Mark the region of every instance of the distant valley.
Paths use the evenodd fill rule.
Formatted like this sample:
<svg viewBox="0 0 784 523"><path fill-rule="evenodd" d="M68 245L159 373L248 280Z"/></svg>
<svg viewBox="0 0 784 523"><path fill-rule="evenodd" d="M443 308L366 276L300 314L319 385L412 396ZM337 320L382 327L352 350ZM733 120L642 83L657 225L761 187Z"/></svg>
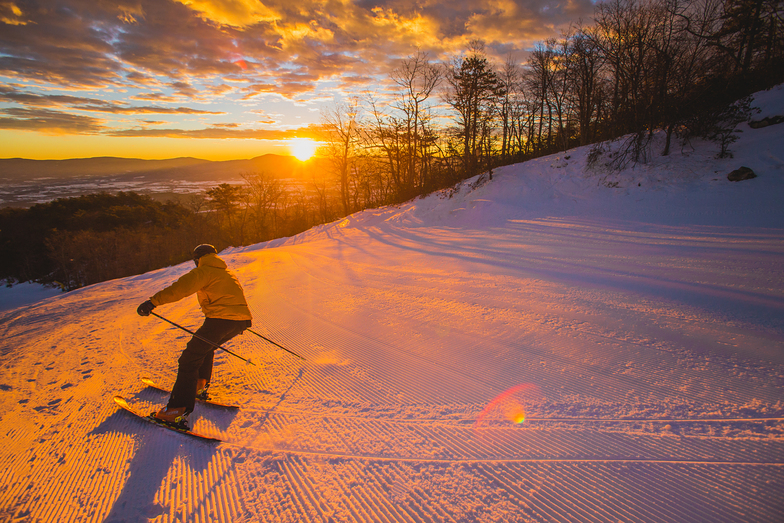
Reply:
<svg viewBox="0 0 784 523"><path fill-rule="evenodd" d="M0 207L26 207L64 197L77 196L104 191L114 193L121 191L133 191L164 199L198 193L222 183L241 183L243 173L266 173L279 178L309 180L314 177L321 178L325 170L325 160L315 158L304 163L291 156L270 154L246 160L212 161L190 158L180 158L161 160L148 160L107 157L58 160L0 159Z"/></svg>

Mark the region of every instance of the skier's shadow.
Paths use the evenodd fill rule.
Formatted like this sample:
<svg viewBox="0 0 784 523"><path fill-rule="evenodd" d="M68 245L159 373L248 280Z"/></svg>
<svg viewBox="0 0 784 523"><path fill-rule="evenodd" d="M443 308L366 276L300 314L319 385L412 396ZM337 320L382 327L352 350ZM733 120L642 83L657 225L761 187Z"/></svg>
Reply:
<svg viewBox="0 0 784 523"><path fill-rule="evenodd" d="M201 475L206 472L217 450L215 443L204 442L160 428L141 420L122 410L118 410L92 431L91 434L125 433L134 436L135 447L127 478L120 494L115 501L104 523L118 523L126 521L145 521L167 513L187 519L185 511L187 505L173 507L166 502L156 502L155 496L178 457L184 459L190 466L193 475ZM228 421L226 416L220 416L224 421ZM140 396L147 396L141 392Z"/></svg>

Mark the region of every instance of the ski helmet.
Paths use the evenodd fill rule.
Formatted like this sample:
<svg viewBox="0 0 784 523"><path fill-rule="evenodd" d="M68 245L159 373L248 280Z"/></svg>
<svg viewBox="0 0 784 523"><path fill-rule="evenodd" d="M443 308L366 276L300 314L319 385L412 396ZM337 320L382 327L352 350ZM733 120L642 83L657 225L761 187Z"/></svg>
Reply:
<svg viewBox="0 0 784 523"><path fill-rule="evenodd" d="M217 254L217 250L213 245L207 244L201 244L194 249L193 254L193 258L194 262L198 265L198 260L203 256L207 254Z"/></svg>

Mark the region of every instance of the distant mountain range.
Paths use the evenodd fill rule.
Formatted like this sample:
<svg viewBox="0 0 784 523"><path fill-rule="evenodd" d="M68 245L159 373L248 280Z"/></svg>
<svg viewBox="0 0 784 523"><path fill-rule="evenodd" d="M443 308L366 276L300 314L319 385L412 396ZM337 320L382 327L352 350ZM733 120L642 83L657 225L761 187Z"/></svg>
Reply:
<svg viewBox="0 0 784 523"><path fill-rule="evenodd" d="M177 180L200 181L219 181L240 180L242 173L263 172L286 178L310 179L314 174L318 177L323 176L322 172L325 167L325 160L316 158L303 162L291 156L269 154L245 160L212 161L189 158L178 158L162 160L147 160L110 157L58 160L0 159L0 183L11 183L46 178L61 180L68 179L101 178L140 178L150 181Z"/></svg>

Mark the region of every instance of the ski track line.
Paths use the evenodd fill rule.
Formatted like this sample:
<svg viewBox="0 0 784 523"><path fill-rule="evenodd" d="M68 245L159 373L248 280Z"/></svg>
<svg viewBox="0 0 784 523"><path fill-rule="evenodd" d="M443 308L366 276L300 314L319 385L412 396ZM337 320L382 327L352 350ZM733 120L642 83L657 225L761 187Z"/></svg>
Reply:
<svg viewBox="0 0 784 523"><path fill-rule="evenodd" d="M348 346L355 348L355 358L357 354L367 354L369 351L361 349L368 343L404 353L408 357L428 363L435 366L439 366L447 370L469 379L478 380L477 377L468 375L456 369L449 368L415 354L404 351L395 346L368 337L364 334L356 332L344 326L335 323L311 311L308 311L298 306L288 297L286 293L275 289L270 285L270 290L275 291L279 298L276 302L278 306L276 310L280 316L280 303L285 303L293 310L297 310L300 314L319 321L323 325L329 326L331 330L351 334L354 341ZM340 336L333 333L333 339L342 341L334 344L339 347L346 347L345 336ZM323 327L318 329L320 341L325 338ZM397 367L408 369L411 367L398 363ZM294 322L279 321L280 325L290 324ZM501 392L496 385L485 383Z"/></svg>
<svg viewBox="0 0 784 523"><path fill-rule="evenodd" d="M340 521L346 520L347 517L356 522L370 521L361 507L358 507L352 502L354 491L347 489L341 480L345 475L342 469L343 464L335 464L335 468L333 472L330 476L330 483L326 485L322 486L323 489L334 493L336 488L339 490L338 494L332 496L336 498L330 505L333 517ZM323 478L323 474L317 475L319 471L314 470L314 467L308 467L303 460L297 459L298 467L302 467L302 473L307 477L313 478L317 482L319 478ZM344 506L345 510L341 510Z"/></svg>
<svg viewBox="0 0 784 523"><path fill-rule="evenodd" d="M560 484L591 486L577 494L562 489L562 495L555 497L549 496L541 503L552 512L561 516L572 507L582 505L595 513L611 511L611 517L598 519L602 521L611 521L620 519L628 521L690 521L703 520L705 507L696 508L691 505L673 504L673 500L690 500L699 499L716 487L716 482L702 487L689 486L686 490L692 493L684 496L684 487L696 472L689 468L687 475L679 474L662 477L660 473L649 481L641 483L618 480L618 473L605 477L604 470L593 465L576 469L572 466L566 465L544 471L550 476L548 491L561 489ZM524 477L519 473L513 473L513 467L492 468L485 465L479 465L482 472L497 480L507 489L515 493L519 498L536 506L535 494L528 495L516 486L524 484ZM646 503L646 498L657 499L657 494L667 495L670 502L663 506L653 503ZM712 521L734 521L738 514L723 517L719 514L714 514L720 517L708 518ZM524 466L526 477L531 477L531 473L539 468ZM575 499L565 507L557 508L571 497ZM778 505L769 505L769 514L776 511ZM679 478L686 479L687 483L679 486ZM628 500L638 500L630 506ZM617 507L610 511L611 505Z"/></svg>
<svg viewBox="0 0 784 523"><path fill-rule="evenodd" d="M231 467L224 463L223 455L216 452L201 471L188 470L182 459L178 459L180 470L175 472L169 480L169 485L177 485L177 497L187 499L188 503L189 513L199 515L202 521L214 520L218 517L227 521L231 521L237 518L236 503L235 497L229 490L224 488L227 479L231 478ZM187 478L184 485L177 479L183 477ZM217 507L225 507L219 511Z"/></svg>
<svg viewBox="0 0 784 523"><path fill-rule="evenodd" d="M445 457L389 456L378 454L360 454L286 448L281 450L267 447L258 448L250 447L225 441L219 445L233 448L253 450L261 452L276 451L294 455L319 457L325 459L353 459L365 461L374 461L414 463L464 464L479 463L607 463L652 464L682 464L691 466L712 465L722 466L765 467L770 467L775 469L784 468L784 461L730 461L717 459L713 460L693 458L646 458L602 457L588 458L566 457L540 457L522 458L504 457L500 458L484 457L476 458L472 457L450 458Z"/></svg>
<svg viewBox="0 0 784 523"><path fill-rule="evenodd" d="M506 492L512 492L518 495L523 505L533 511L537 511L534 503L537 499L548 509L552 512L560 513L553 507L553 503L549 498L543 497L538 495L542 488L544 480L540 478L537 481L537 486L521 474L514 473L509 467L498 467L496 470L486 465L479 464L477 467L480 473L500 481L502 488L505 487ZM522 485L527 481L530 483L532 488L527 495L516 486ZM543 520L545 516L539 512L539 519ZM529 477L534 475L538 478L539 474L529 474Z"/></svg>
<svg viewBox="0 0 784 523"><path fill-rule="evenodd" d="M666 496L682 496L686 493L686 499L697 499L699 495L709 490L713 483L704 481L702 475L698 475L695 479L691 473L687 475L681 473L676 468L670 471L671 475L668 482L658 482L655 488ZM712 507L700 507L699 512L696 506L685 504L675 504L674 507L688 513L688 518L693 519L699 517L705 517L704 510L708 510L713 513L708 517L716 520L718 515ZM670 499L679 499L677 498L667 498Z"/></svg>
<svg viewBox="0 0 784 523"><path fill-rule="evenodd" d="M382 395L378 395L378 391L383 390L391 390L401 393L406 393L411 397L416 397L420 400L430 402L442 399L431 394L430 391L419 386L417 388L406 391L399 388L401 382L383 376L379 376L376 369L371 365L366 364L361 367L363 372L369 376L373 374L373 379L381 381L377 384L369 388L363 385L365 396L377 400L388 399L386 394ZM347 343L344 337L341 343L335 342L334 346L345 348L354 348L355 353L364 353L366 359L371 352L367 347L361 347L357 342ZM387 368L387 374L391 376L392 371L409 368L402 362L392 361L392 367ZM358 387L358 384L352 385L347 385L345 380L332 380L332 383L338 382L343 387ZM322 342L330 338L339 339L337 337L325 336L324 333L318 333ZM337 372L347 372L339 369ZM325 378L325 382L329 381Z"/></svg>
<svg viewBox="0 0 784 523"><path fill-rule="evenodd" d="M505 491L510 495L517 498L519 506L526 506L531 497L530 492L526 493L522 489L525 484L531 482L520 475L513 477L506 471L504 467L490 467L483 464L478 464L476 470L483 475L492 480L491 482Z"/></svg>
<svg viewBox="0 0 784 523"><path fill-rule="evenodd" d="M639 496L639 491L633 491L621 482L605 481L599 481L604 478L604 474L589 474L578 475L578 471L570 475L578 481L594 485L594 491L604 491L610 494L609 501L617 501L621 514L628 514L628 521L640 521L643 515L634 506L630 506L625 500L638 498L627 496ZM662 518L662 514L657 514L657 518ZM686 518L682 515L678 515L679 518ZM668 506L663 510L671 510ZM675 519L675 514L672 518Z"/></svg>
<svg viewBox="0 0 784 523"><path fill-rule="evenodd" d="M560 466L562 480L550 482L556 487L548 485L549 494L539 500L547 509L548 514L572 518L588 519L572 506L575 502L591 508L591 503L598 503L597 507L605 507L607 503L603 496L588 497L585 493L575 494L569 490L558 491L558 485L589 484L589 478L602 475L595 464L583 470L567 464ZM609 485L604 485L605 489L610 486L618 485L620 489L616 495L622 496L630 496L634 499L645 499L645 491L657 492L663 495L676 496L680 493L689 492L685 499L703 496L706 491L699 483L692 485L691 479L695 474L694 470L679 468L665 470L665 476L659 475L656 484L661 486L648 485L647 480L631 490L624 489L624 482L618 482L617 474L608 476ZM353 490L355 502L359 504L363 517L369 520L379 521L383 520L379 511L388 510L385 500L379 498L383 493L383 486L379 484L380 473L375 472L376 463L358 469L359 463L353 461L348 463L356 472L347 475L361 484L369 486L364 490ZM636 520L647 521L674 521L693 520L705 514L704 508L699 510L692 509L690 505L674 505L656 509L646 508ZM298 473L301 482L308 478L315 478L319 475L301 458L293 458L298 469L289 471ZM715 486L715 480L709 479L703 474L699 479L706 479L704 486ZM549 468L541 469L542 465L536 465L537 469L546 476L552 472ZM449 519L455 520L459 512L451 511L447 515ZM318 488L314 482L300 488L311 489ZM735 517L736 513L730 518L717 517L717 521L730 520ZM395 516L390 511L385 517L389 520ZM613 509L613 514L622 514L621 510ZM367 477L362 475L363 470L367 472ZM481 496L481 490L475 493ZM776 510L774 504L770 510ZM601 516L598 520L605 521ZM753 482L744 480L747 484ZM681 485L681 481L687 482Z"/></svg>
<svg viewBox="0 0 784 523"><path fill-rule="evenodd" d="M720 418L642 418L638 417L622 418L572 417L526 417L525 424L583 424L593 425L602 423L623 424L662 424L683 423L687 424L746 423L757 423L768 424L774 422L784 422L784 417L748 417L738 418L734 417ZM464 418L452 417L444 418L418 417L414 419L397 419L391 420L386 413L376 414L377 417L371 418L354 414L340 414L330 413L329 417L333 419L364 421L372 420L377 421L393 421L398 424L418 424L439 423L451 426L461 426L472 425L476 422L476 418ZM249 403L257 407L258 412L271 415L278 415L301 416L306 414L304 410L295 409L258 407L261 403ZM513 428L505 430L517 430Z"/></svg>
<svg viewBox="0 0 784 523"><path fill-rule="evenodd" d="M388 467L390 474L394 474L392 495L399 504L402 501L407 501L404 490L409 478L407 471L402 471L398 465L394 463L390 463ZM425 502L418 499L411 495L408 500L407 508L409 513L413 512L412 517L415 521L422 521L426 519L425 514L433 513L435 511L429 508Z"/></svg>
<svg viewBox="0 0 784 523"><path fill-rule="evenodd" d="M400 351L399 347L392 346L374 339L368 338L364 335L345 328L321 317L318 318L324 323L345 331L359 337L365 338L369 343L373 343ZM634 380L632 384L635 388L642 387L648 389L650 393L661 398L670 398L672 393L661 391L647 383ZM419 356L413 356L416 358L437 366L464 377L475 380L482 381L475 376L467 375L463 372L453 368L445 366ZM587 370L596 370L591 367L586 369L585 365L577 365L574 361L563 358L557 358L550 354L537 353L537 356L547 356L553 359L560 360L560 363L569 367L573 367L577 366ZM596 374L603 374L606 378L616 381L628 384L630 380L624 376L610 375L603 370ZM581 392L588 396L596 396L596 391L592 389L587 391L584 386L576 392ZM300 308L300 312L304 313L312 318L316 317L313 313L308 313ZM485 383L498 391L500 391L497 385ZM287 298L283 297L285 301L289 301L289 305L294 305ZM614 397L618 396L617 392L609 395ZM414 355L406 352L410 358ZM682 393L678 394L682 396L686 396Z"/></svg>
<svg viewBox="0 0 784 523"><path fill-rule="evenodd" d="M592 370L598 374L602 374L609 378L616 379L620 379L616 374L608 375L604 369L599 369L595 366L590 366L582 365L582 367L588 370ZM745 386L736 387L734 391L736 393L740 390L744 390L749 393L760 394L758 388L752 388L752 384L744 385ZM591 395L595 395L595 390L586 389L584 388L579 392L588 393ZM699 396L711 398L710 393L706 389L706 391ZM688 397L691 396L694 401L694 394L687 394L683 390L680 395ZM651 388L649 384L644 382L640 383L639 382L635 385L642 385L650 389ZM572 361L562 361L562 363L569 363L572 367L576 363ZM613 339L614 342L619 342L622 340ZM713 375L718 378L719 377L714 371ZM718 397L713 399L718 402ZM772 390L770 393L775 394ZM676 369L668 369L671 371ZM589 333L595 335L595 333ZM623 382L623 378L620 378Z"/></svg>
<svg viewBox="0 0 784 523"><path fill-rule="evenodd" d="M340 499L346 508L343 512L353 520L357 523L363 523L368 520L362 508L357 506L353 501L355 494L355 490L346 485L342 478L345 477L342 470L336 470L336 474L334 474L335 482L340 490Z"/></svg>
<svg viewBox="0 0 784 523"><path fill-rule="evenodd" d="M210 490L204 493L206 499L216 498L214 504L222 510L213 511L220 515L221 520L229 522L237 518L238 511L236 498L226 487L229 479L235 484L237 479L232 477L232 468L227 460L221 459L224 457L219 453L215 453L209 467L204 473L205 481L200 481L201 486L205 484L210 485Z"/></svg>
<svg viewBox="0 0 784 523"><path fill-rule="evenodd" d="M19 490L14 495L12 491L12 499L17 499L18 513L36 514L46 521L69 520L85 512L99 512L100 506L107 503L107 498L112 498L115 491L108 495L104 490L105 486L114 491L112 485L120 484L119 477L123 468L113 466L127 460L132 453L131 445L112 444L109 456L91 455L88 452L87 461L81 462L79 467L75 469L67 463L57 466L48 460L41 460L36 467L31 470L26 481L22 479L16 467L11 468L12 477L16 476L18 480L17 486ZM20 503L23 498L19 491L23 489L28 490L38 478L43 479L43 483L38 483L35 491L47 493L48 504L42 507L33 499ZM114 479L110 479L108 485L102 485L87 481L86 489L83 478L95 470L101 470L99 463L105 466L105 470L113 470ZM54 449L48 450L47 455L66 456L68 448L60 451L57 444ZM66 467L59 476L48 474L44 471L61 468ZM43 449L39 448L35 454L39 455ZM24 464L28 461L19 460Z"/></svg>
<svg viewBox="0 0 784 523"><path fill-rule="evenodd" d="M693 518L683 515L690 514L699 516L700 512L692 512L688 510L686 513L682 512L683 506L680 511L674 507L667 508L664 513L658 513L649 506L641 512L642 517L637 518L634 520L645 521L677 521L692 520ZM707 476L704 472L705 468L701 469L703 472L696 470L692 467L683 468L683 465L670 465L679 467L686 473L681 476L674 476L670 481L664 481L664 483L673 483L678 477L682 477L688 486L692 484L695 478L695 474L699 475L700 482L703 486L694 486L692 490L694 495L702 495L701 492L706 492L705 487L716 488L716 480ZM564 484L572 484L572 481L576 481L582 485L589 483L588 479L597 476L596 471L606 470L609 465L609 467L618 466L617 464L586 463L576 464L562 463L556 466L568 471L574 470L569 466L588 467L585 473L577 472L577 476L566 474L567 477L578 478L575 480L568 481ZM648 487L638 487L633 490L622 490L620 496L627 496L632 499L645 499L644 494L646 490L652 490ZM557 498L552 498L552 501L545 504L552 507L546 511L551 514L573 514L566 507L556 508L557 503L560 503ZM303 456L289 458L300 464L304 467L302 474L309 478L316 478L313 470L308 468L305 460L310 458ZM521 467L531 466L531 464L511 464L491 465L484 461L479 461L477 464L469 466L480 466L485 467L498 466L507 468L512 467ZM369 500L362 501L363 513L372 520L378 520L378 518L373 518L372 513L371 506L374 502ZM373 462L368 465L363 465L361 469L357 469L360 463L353 460L348 463L357 470L368 470L368 468L381 467L380 462ZM626 484L617 481L617 474L609 476L607 481L611 485L617 485L622 486ZM677 496L683 492L684 488L676 488L678 487L666 491L666 493ZM383 467L398 467L402 465L396 461L392 461ZM552 467L552 463L540 464L542 463L534 463L533 466L538 467ZM759 479L752 481L753 477L748 479L743 479L741 483L758 483ZM718 470L719 467L712 465L707 465L707 471ZM717 518L718 521L726 520L730 522L736 513L733 513L732 517L724 518ZM725 474L724 477L729 476L733 478L737 476L741 478L742 474ZM767 514L775 513L777 506L774 504ZM736 471L742 471L736 466L726 467ZM362 480L361 484L367 484L369 480ZM372 473L370 477L376 477L379 475ZM552 483L557 486L560 482L556 481ZM462 465L450 464L450 466L466 466ZM718 483L721 484L726 484L726 480ZM663 465L646 465L655 467ZM378 488L374 494L378 494ZM625 464L622 466L629 466L629 464ZM355 480L360 481L361 477ZM426 513L433 514L432 511ZM356 478L357 474L352 475ZM313 458L319 460L321 458ZM681 499L677 497L673 499ZM448 519L455 519L451 517Z"/></svg>
<svg viewBox="0 0 784 523"><path fill-rule="evenodd" d="M453 515L443 509L438 499L432 499L420 486L414 486L409 492L410 495L415 496L420 500L420 504L427 510L427 514L435 514L442 520L452 521L457 523L458 521Z"/></svg>
<svg viewBox="0 0 784 523"><path fill-rule="evenodd" d="M603 521L598 516L602 514L609 515L604 507L595 505L589 500L582 497L579 489L573 489L565 490L561 483L554 483L551 490L552 495L559 494L559 499L563 504L571 507L573 513L575 513L579 516L575 520L582 521Z"/></svg>
<svg viewBox="0 0 784 523"><path fill-rule="evenodd" d="M641 496L641 491L644 486L634 490L620 482L607 481L602 483L596 483L597 488L605 492L616 495L619 499L639 499ZM657 519L669 516L669 520L678 520L687 521L692 520L696 515L691 515L683 514L676 505L671 503L664 507L655 507L656 512L653 514ZM563 474L567 477L572 477L580 484L587 484L591 482L591 477L594 475L590 473L579 473L582 471L575 471L570 474L570 470L564 469ZM641 518L642 514L636 513L635 518ZM635 496L630 498L626 496Z"/></svg>
<svg viewBox="0 0 784 523"><path fill-rule="evenodd" d="M377 498L381 500L388 506L388 510L396 517L392 521L399 522L407 521L411 523L416 523L415 516L397 503L395 489L396 483L388 476L387 471L383 468L373 467L372 476L376 478L380 482L383 478L386 487L384 492L379 492ZM379 484L379 488L384 488L384 485Z"/></svg>
<svg viewBox="0 0 784 523"><path fill-rule="evenodd" d="M280 464L293 487L295 487L301 495L296 498L305 500L302 503L304 510L306 501L311 509L307 512L315 513L321 521L325 521L324 516L326 510L324 507L325 504L323 500L317 499L316 493L308 486L298 470L293 459L291 463L285 460Z"/></svg>
<svg viewBox="0 0 784 523"><path fill-rule="evenodd" d="M568 512L561 507L547 496L538 495L535 499L530 500L534 506L531 508L540 514L538 519L541 521L572 521L573 519L567 516Z"/></svg>
<svg viewBox="0 0 784 523"><path fill-rule="evenodd" d="M640 491L632 491L629 489L624 489L625 485L620 485L616 488L613 484L605 485L594 482L597 488L609 494L616 494L622 499L628 499L624 496L634 495L635 497L630 499L639 499L640 495ZM671 506L664 508L664 513L659 509L654 508L655 513L653 515L658 519L665 519L665 515L669 516L668 520L681 520L686 521L690 520L686 515L680 514ZM563 475L573 479L579 484L591 484L591 473L581 473L581 471L572 471L564 468ZM638 520L643 515L638 513L630 520ZM626 512L625 506L621 511ZM615 499L613 496L609 499Z"/></svg>
<svg viewBox="0 0 784 523"><path fill-rule="evenodd" d="M286 449L299 452L328 452L327 449L346 449L339 455L374 456L407 459L427 459L443 457L454 460L491 458L502 459L586 456L598 458L637 458L703 461L705 456L725 456L727 462L749 461L746 457L751 453L756 454L758 462L775 462L782 454L783 441L778 439L746 440L728 439L721 437L682 437L652 434L648 435L593 431L577 431L560 428L542 430L521 428L517 429L474 429L463 427L409 423L395 423L384 420L349 420L327 417L306 418L302 416L272 414L268 416L266 434L246 442L228 439L234 445L260 449L268 447L263 442L267 437L273 441L283 438L293 427L306 437L300 443L284 445ZM312 440L309 434L320 435L321 441ZM417 449L418 456L411 456L412 449ZM386 442L396 442L391 448Z"/></svg>
<svg viewBox="0 0 784 523"><path fill-rule="evenodd" d="M417 386L412 387L409 383L393 379L390 371L394 371L396 366L404 365L406 362L396 362L392 367L388 367L384 374L379 374L378 370L370 365L357 366L355 362L352 367L360 371L367 376L366 380L372 376L373 380L379 382L374 385L369 383L365 385L358 382L354 376L347 371L335 370L331 379L318 370L312 371L323 376L321 393L334 397L344 397L344 393L333 389L337 386L354 393L358 400L379 403L390 400L390 393L381 391L392 391L396 394L404 394L411 398L427 403L439 402L448 399L462 400L466 398L454 396L450 398L445 391L440 391L438 395L433 394L430 390ZM340 377L338 373L349 379L334 379ZM404 382L407 388L399 388ZM348 344L343 343L342 347L347 347ZM394 395L391 399L395 401Z"/></svg>
<svg viewBox="0 0 784 523"><path fill-rule="evenodd" d="M357 466L356 461L349 464L354 471L353 476L358 477L365 476L363 483L363 489L361 490L365 495L368 505L375 505L373 512L375 516L372 521L384 521L388 523L394 523L400 520L386 499L386 493L380 493L377 488L379 477L377 473L365 474L366 469L360 470Z"/></svg>
<svg viewBox="0 0 784 523"><path fill-rule="evenodd" d="M363 487L355 490L360 494L359 498L364 500L364 505L370 513L371 517L370 521L385 521L389 523L394 523L403 520L386 498L386 493L379 491L377 487L379 480L378 474L374 472L373 474L366 474L367 468L357 469L357 462L351 462L346 465L354 471L348 477L359 478L363 479L359 482Z"/></svg>

